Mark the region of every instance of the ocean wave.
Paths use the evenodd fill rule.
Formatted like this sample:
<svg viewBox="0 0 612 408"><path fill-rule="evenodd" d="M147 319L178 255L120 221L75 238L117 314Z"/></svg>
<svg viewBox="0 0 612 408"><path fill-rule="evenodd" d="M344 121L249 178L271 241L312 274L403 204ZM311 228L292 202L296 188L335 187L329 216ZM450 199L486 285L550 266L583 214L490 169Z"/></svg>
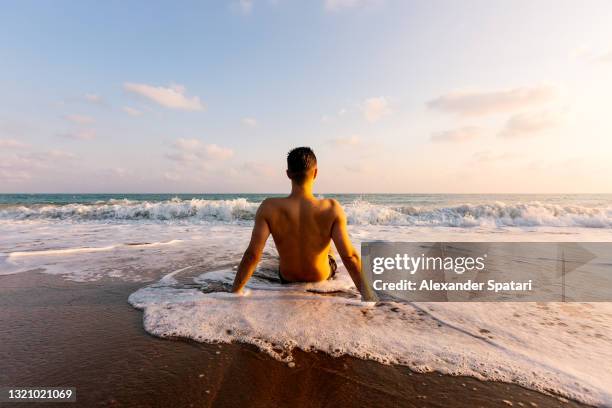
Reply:
<svg viewBox="0 0 612 408"><path fill-rule="evenodd" d="M426 227L543 227L612 228L612 207L591 207L576 205L563 205L537 202L519 203L509 203L499 202L418 207L404 205L378 204L357 200L343 205L350 225L378 225ZM107 221L136 221L141 220L162 221L231 223L244 222L252 222L259 204L243 198L223 200L212 200L198 199L184 200L176 199L156 202L123 200L112 200L90 204L7 206L0 210L0 219L11 220L51 220L88 221L94 220Z"/></svg>
<svg viewBox="0 0 612 408"><path fill-rule="evenodd" d="M188 220L231 222L239 220L252 220L259 204L250 202L243 198L228 200L209 200L195 199L187 200L175 199L157 202L122 200L112 200L90 204L40 205L6 207L0 211L0 219L26 220L31 219L47 219L81 221L100 220L117 221L136 220L155 220L159 221Z"/></svg>
<svg viewBox="0 0 612 408"><path fill-rule="evenodd" d="M588 207L573 205L566 205L546 204L538 202L508 204L500 202L481 204L465 204L450 206L420 208L409 206L380 206L361 201L356 201L345 206L349 224L368 225L427 226L461 227L465 228L474 227L536 227L541 226L564 227L603 228L612 228L612 208L608 207L604 208Z"/></svg>

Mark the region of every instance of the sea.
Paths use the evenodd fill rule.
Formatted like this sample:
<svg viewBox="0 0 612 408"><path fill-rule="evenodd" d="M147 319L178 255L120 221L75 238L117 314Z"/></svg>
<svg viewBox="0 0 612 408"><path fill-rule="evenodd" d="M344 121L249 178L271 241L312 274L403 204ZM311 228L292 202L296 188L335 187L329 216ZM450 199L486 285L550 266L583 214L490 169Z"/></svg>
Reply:
<svg viewBox="0 0 612 408"><path fill-rule="evenodd" d="M502 381L596 405L612 406L612 364L606 363L612 361L612 303L533 302L473 303L440 303L385 301L374 304L362 302L341 264L337 279L320 283L281 285L275 277L278 255L271 238L265 248L263 259L242 297L228 293L237 265L249 240L254 216L260 202L273 194L0 194L0 274L42 273L85 284L123 281L140 285L125 301L143 311L143 326L149 334L165 338L186 338L207 343L244 343L253 345L281 363L291 364L295 348L337 356L348 355L385 364L405 365L416 371L472 376L482 380ZM366 241L423 242L453 241L540 242L612 242L612 195L504 195L390 194L317 194L321 197L338 199L347 214L349 232L356 247Z"/></svg>

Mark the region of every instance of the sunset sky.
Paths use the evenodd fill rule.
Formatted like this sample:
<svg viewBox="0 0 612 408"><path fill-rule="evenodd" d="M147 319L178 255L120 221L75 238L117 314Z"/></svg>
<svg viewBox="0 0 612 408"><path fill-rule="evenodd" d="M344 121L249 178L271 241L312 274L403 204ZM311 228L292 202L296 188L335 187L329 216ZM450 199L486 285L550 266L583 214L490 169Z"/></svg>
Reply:
<svg viewBox="0 0 612 408"><path fill-rule="evenodd" d="M0 192L286 192L285 155L292 146L310 145L319 157L318 192L472 193L551 193L612 192L612 3L608 1L518 1L286 0L149 2L99 1L3 1L0 22Z"/></svg>

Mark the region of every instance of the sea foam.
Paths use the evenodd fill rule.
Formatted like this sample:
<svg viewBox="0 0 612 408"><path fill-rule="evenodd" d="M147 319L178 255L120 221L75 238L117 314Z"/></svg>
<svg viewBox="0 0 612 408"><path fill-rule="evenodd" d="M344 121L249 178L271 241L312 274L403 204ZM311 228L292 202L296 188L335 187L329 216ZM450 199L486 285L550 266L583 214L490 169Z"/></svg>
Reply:
<svg viewBox="0 0 612 408"><path fill-rule="evenodd" d="M292 350L321 351L333 356L348 355L387 364L400 364L422 372L435 370L445 374L474 376L479 379L510 382L547 393L554 393L595 405L612 405L612 371L605 361L612 361L612 329L609 323L612 319L612 304L497 303L493 314L489 304L467 303L419 303L381 302L374 306L361 302L344 269L340 267L337 280L305 285L282 285L262 276L256 276L249 282L247 296L239 296L218 290L227 289L233 280L234 271L224 270L200 275L194 280L201 288L183 287L174 280L177 271L171 273L170 285L163 279L132 294L128 301L135 307L144 310L144 326L149 333L162 337L183 337L202 342L238 342L252 344L279 361L292 362Z"/></svg>
<svg viewBox="0 0 612 408"><path fill-rule="evenodd" d="M175 199L163 201L151 201L112 200L90 204L73 203L61 205L54 205L8 206L0 211L0 219L14 219L18 220L39 219L82 221L101 220L154 220L163 221L174 220L211 221L230 222L238 220L252 220L258 205L243 198L228 200L209 200L197 199L185 200Z"/></svg>
<svg viewBox="0 0 612 408"><path fill-rule="evenodd" d="M496 202L417 206L394 204L375 204L360 199L344 204L349 224L356 225L381 225L427 227L537 227L542 226L557 227L612 228L612 209L609 205L591 206L534 202ZM81 204L77 203L58 205L45 204L4 206L0 211L0 219L9 220L48 220L78 222L96 221L113 222L138 221L149 221L187 223L215 223L220 224L243 223L251 224L259 203L249 201L244 198L221 200L191 199L186 201L176 198L171 200L151 201L111 200L89 204Z"/></svg>

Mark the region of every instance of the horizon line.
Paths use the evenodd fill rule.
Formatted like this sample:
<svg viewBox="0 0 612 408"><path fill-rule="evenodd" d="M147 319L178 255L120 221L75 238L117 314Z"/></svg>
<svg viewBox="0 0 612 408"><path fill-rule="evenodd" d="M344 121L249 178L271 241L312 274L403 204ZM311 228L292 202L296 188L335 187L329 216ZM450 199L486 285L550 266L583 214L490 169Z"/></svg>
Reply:
<svg viewBox="0 0 612 408"><path fill-rule="evenodd" d="M0 195L242 195L285 195L290 193L284 192L184 192L28 192L0 192ZM488 192L490 193L478 192L461 193L453 192L391 192L318 192L314 195L323 195L327 194L342 195L437 195L612 195L612 192L517 192Z"/></svg>

